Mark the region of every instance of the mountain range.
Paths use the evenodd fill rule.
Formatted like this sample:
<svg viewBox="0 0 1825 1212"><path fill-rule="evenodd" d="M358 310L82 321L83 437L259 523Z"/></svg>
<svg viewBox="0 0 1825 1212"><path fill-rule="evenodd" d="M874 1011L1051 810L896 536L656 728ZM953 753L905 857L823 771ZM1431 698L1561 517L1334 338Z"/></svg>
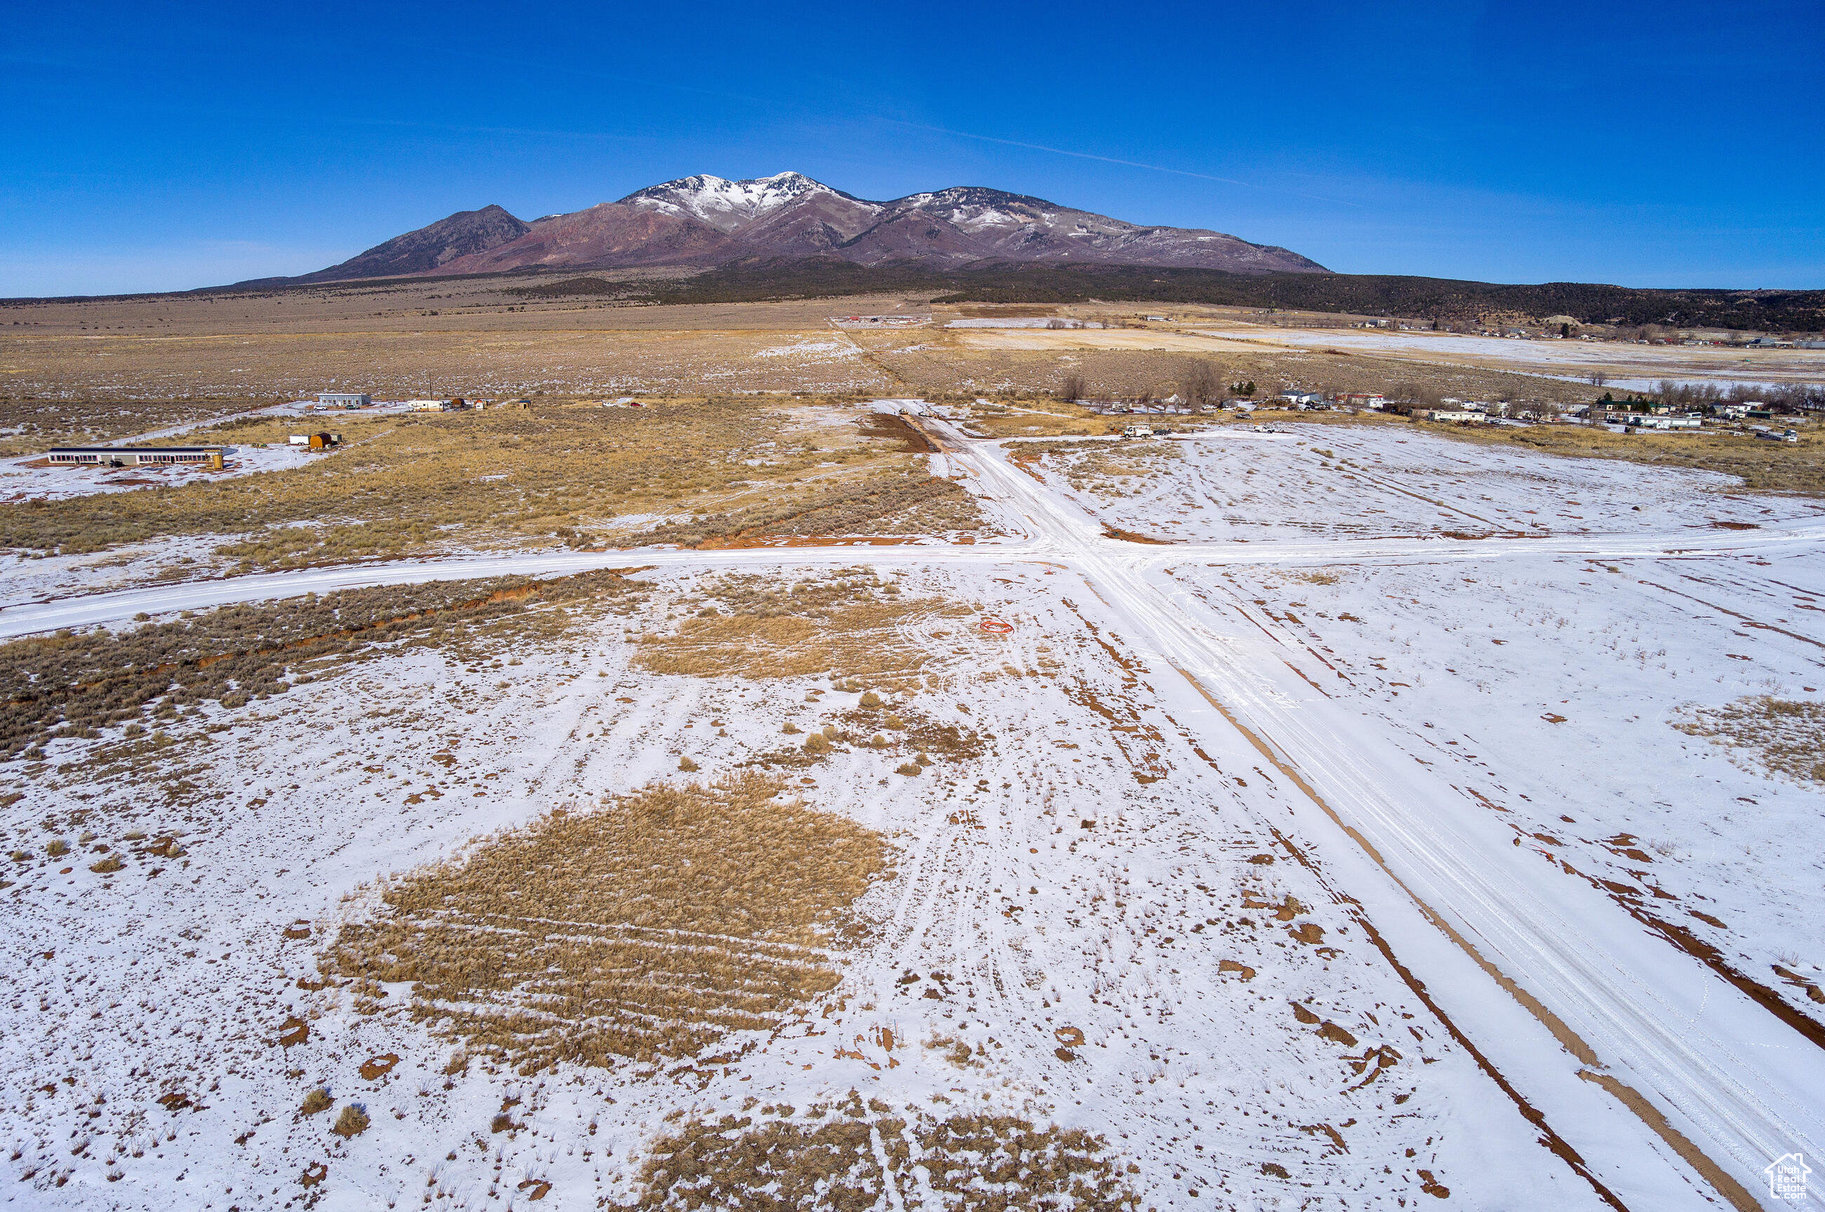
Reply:
<svg viewBox="0 0 1825 1212"><path fill-rule="evenodd" d="M910 264L948 269L971 265L1030 262L1208 269L1244 274L1327 273L1323 266L1293 252L1209 230L1139 225L1017 194L979 187L955 187L883 201L862 200L793 171L739 182L702 174L647 187L616 201L524 222L497 204L456 214L394 238L333 267L278 282L307 283L381 278L481 274L526 270L670 266L706 268L731 264L822 259L865 265Z"/></svg>

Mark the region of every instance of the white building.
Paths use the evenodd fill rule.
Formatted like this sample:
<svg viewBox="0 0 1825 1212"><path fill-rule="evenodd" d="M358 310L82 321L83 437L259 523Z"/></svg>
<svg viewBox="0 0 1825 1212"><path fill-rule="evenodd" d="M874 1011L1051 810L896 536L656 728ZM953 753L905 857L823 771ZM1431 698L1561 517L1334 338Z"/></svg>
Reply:
<svg viewBox="0 0 1825 1212"><path fill-rule="evenodd" d="M48 452L48 460L52 465L133 466L188 464L200 464L216 469L223 469L225 448L220 446L187 446L183 447L84 447L54 448Z"/></svg>
<svg viewBox="0 0 1825 1212"><path fill-rule="evenodd" d="M318 392L317 403L321 406L343 408L363 408L372 405L371 396L367 393Z"/></svg>

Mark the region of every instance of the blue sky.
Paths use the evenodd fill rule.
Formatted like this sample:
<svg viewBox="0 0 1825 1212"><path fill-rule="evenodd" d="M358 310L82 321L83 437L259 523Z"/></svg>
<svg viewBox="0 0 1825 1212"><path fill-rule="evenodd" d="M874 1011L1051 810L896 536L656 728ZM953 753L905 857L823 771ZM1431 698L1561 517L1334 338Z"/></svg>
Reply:
<svg viewBox="0 0 1825 1212"><path fill-rule="evenodd" d="M1643 4L1121 4L475 5L454 1L420 5L12 4L0 26L0 296L177 289L318 268L451 212L497 202L524 218L574 209L695 171L737 177L797 169L859 196L881 198L954 184L992 185L1140 222L1209 227L1292 248L1334 269L1514 281L1587 280L1646 285L1825 287L1825 1Z"/></svg>

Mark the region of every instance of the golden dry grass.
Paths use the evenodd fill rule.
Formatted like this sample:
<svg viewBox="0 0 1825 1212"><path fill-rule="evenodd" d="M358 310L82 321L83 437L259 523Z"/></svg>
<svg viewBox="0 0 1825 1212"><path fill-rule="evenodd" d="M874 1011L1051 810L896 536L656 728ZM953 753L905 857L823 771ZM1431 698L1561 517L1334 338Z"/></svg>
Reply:
<svg viewBox="0 0 1825 1212"><path fill-rule="evenodd" d="M825 325L830 306L756 304L692 308L608 307L587 300L533 305L494 288L472 296L460 307L437 295L462 286L445 283L328 291L314 305L304 293L272 298L218 296L211 300L164 298L0 307L8 339L0 358L0 399L37 400L61 397L295 398L323 390L365 390L386 399L456 395L484 398L549 393L617 394L630 390L685 394L727 390L881 392L892 387L891 377L840 340L834 349L816 349L834 338Z"/></svg>
<svg viewBox="0 0 1825 1212"><path fill-rule="evenodd" d="M1769 696L1748 696L1717 708L1692 708L1673 726L1688 735L1703 737L1731 750L1732 760L1751 769L1804 784L1825 787L1825 703L1779 699Z"/></svg>
<svg viewBox="0 0 1825 1212"><path fill-rule="evenodd" d="M1033 399L1017 403L1000 412L983 412L972 415L970 429L994 438L1019 437L1118 435L1128 418L1097 413L1085 407L1053 400Z"/></svg>
<svg viewBox="0 0 1825 1212"><path fill-rule="evenodd" d="M465 857L407 875L383 889L383 907L371 918L346 924L324 959L324 971L359 983L415 981L410 1014L525 1072L566 1062L608 1066L617 1056L645 1060L692 1056L731 1031L769 1029L794 1005L837 985L827 950L853 922L849 907L887 867L887 849L878 834L784 796L784 783L747 772L708 786L652 785L594 811L560 811L485 841Z"/></svg>
<svg viewBox="0 0 1825 1212"><path fill-rule="evenodd" d="M241 398L217 400L124 399L106 398L0 399L0 456L36 453L57 445L105 444L143 433L194 423L255 406L254 402Z"/></svg>
<svg viewBox="0 0 1825 1212"><path fill-rule="evenodd" d="M867 570L841 570L786 585L766 576L737 575L717 579L699 590L705 606L669 631L648 633L639 638L635 662L649 672L717 678L735 676L759 679L832 675L861 679L890 690L915 686L931 660L927 632L950 629L971 610L965 605L936 598L905 598L892 581L879 581Z"/></svg>
<svg viewBox="0 0 1825 1212"><path fill-rule="evenodd" d="M575 406L357 419L339 423L348 447L298 468L221 481L0 507L0 546L36 551L84 552L167 535L215 535L229 540L218 551L247 570L430 551L452 544L479 547L561 543L591 548L628 532L625 515L697 518L704 536L744 527L753 518L786 535L834 520L818 513L840 502L847 518L862 525L931 499L960 497L955 485L933 479L895 440L867 437L854 426L822 424L772 403L711 400L660 405L638 410ZM233 442L281 441L292 423L250 418L196 435Z"/></svg>
<svg viewBox="0 0 1825 1212"><path fill-rule="evenodd" d="M709 1208L748 1212L852 1212L880 1206L885 1191L892 1206L923 1207L925 1186L952 1212L1063 1212L1136 1212L1140 1202L1125 1183L1102 1138L1080 1130L1046 1126L1008 1115L962 1114L942 1119L923 1114L898 1115L876 1100L864 1103L854 1092L833 1108L813 1107L802 1117L755 1121L745 1116L694 1124L658 1142L644 1166L640 1194L621 1212L668 1212Z"/></svg>

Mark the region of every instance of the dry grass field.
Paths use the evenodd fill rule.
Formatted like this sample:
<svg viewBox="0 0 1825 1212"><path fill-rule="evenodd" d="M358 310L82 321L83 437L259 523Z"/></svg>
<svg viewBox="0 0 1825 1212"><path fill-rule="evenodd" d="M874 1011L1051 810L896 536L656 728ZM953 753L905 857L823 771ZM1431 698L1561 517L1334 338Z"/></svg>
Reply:
<svg viewBox="0 0 1825 1212"><path fill-rule="evenodd" d="M1053 398L1071 376L1095 399L1164 398L1178 392L1195 366L1209 366L1221 383L1253 381L1263 395L1282 386L1566 405L1587 402L1597 390L1587 383L1510 369L1471 339L1460 352L1381 347L1394 338L1339 328L1335 343L1320 339L1340 318L1173 305L1169 322L1143 322L1147 307L936 305L920 294L732 304L630 306L588 297L541 298L514 292L537 279L503 278L384 283L303 290L0 304L0 452L26 452L58 441L107 439L329 389L363 389L379 396L529 396L541 408L629 393L697 399L734 393L802 393L850 400L885 394L963 403L985 395L1007 410L975 417L979 430L994 436L1107 433L1111 423ZM1753 488L1807 491L1811 477L1788 452L1733 452L1728 440L1617 444L1537 430L1525 439L1548 449L1705 467L1742 474ZM1528 353L1613 361L1620 371L1703 369L1790 375L1793 354L1558 342L1495 342ZM381 500L373 536L341 532L326 501L301 513L333 532L322 539L261 537L252 563L283 557L274 543L373 554L402 550L427 539ZM564 506L559 490L536 484L553 509L481 493L492 527L524 537L585 526L591 512ZM616 511L676 515L654 540L698 543L723 537L753 539L755 527L686 500ZM921 530L961 529L956 499L925 483L891 504ZM238 504L197 498L173 512L200 515L191 533L220 533ZM833 317L896 312L931 317L928 324L893 329L836 328ZM1000 318L1099 323L1103 328L948 328L952 320ZM42 550L47 538L16 522L0 522L0 542ZM504 454L485 423L473 429L476 465ZM251 509L239 511L257 526L294 521L300 511ZM779 518L778 532L833 532L829 517L798 524ZM480 530L475 508L454 500L448 521ZM424 494L451 497L453 486L433 469ZM144 529L121 517L94 529L110 535ZM414 455L447 454L448 441L415 446ZM711 459L733 448L711 434ZM854 510L841 500L828 503L840 515Z"/></svg>
<svg viewBox="0 0 1825 1212"><path fill-rule="evenodd" d="M1223 309L1176 309L1173 326L1142 325L1145 308L932 306L927 296L893 296L694 306L627 306L583 299L528 301L518 280L465 279L297 291L0 304L0 409L75 397L99 400L274 399L329 389L367 389L379 397L614 394L629 391L686 394L743 390L945 395L1056 392L1066 374L1081 373L1093 394L1118 398L1173 394L1188 357L1216 361L1226 374L1271 385L1374 391L1414 379L1443 393L1474 397L1582 400L1580 386L1485 368L1430 367L1362 352L1240 347L1182 331L1187 324L1224 319ZM1013 315L1053 316L1125 326L1100 330L958 330L943 327L952 319ZM932 316L931 327L837 331L832 316L894 311Z"/></svg>
<svg viewBox="0 0 1825 1212"><path fill-rule="evenodd" d="M144 433L195 424L217 416L239 412L263 402L244 399L195 399L35 398L9 401L0 393L0 457L38 453L51 446L110 443Z"/></svg>
<svg viewBox="0 0 1825 1212"><path fill-rule="evenodd" d="M564 544L582 549L630 541L696 543L802 536L923 534L973 530L981 521L972 503L956 486L931 478L900 436L880 433L867 414L808 409L790 399L656 402L639 410L575 404L465 413L350 418L337 422L348 446L303 468L147 491L0 505L0 546L42 553L85 553L160 537L190 535L222 539L216 555L240 569L273 568L441 550ZM244 444L280 441L295 423L248 417L191 436Z"/></svg>
<svg viewBox="0 0 1825 1212"><path fill-rule="evenodd" d="M42 744L57 736L93 739L104 729L127 724L125 753L103 752L99 760L132 759L161 748L157 734L140 743L147 724L155 729L203 701L234 709L308 683L351 660L383 655L405 644L447 645L467 659L536 637L548 640L563 632L570 618L561 608L584 604L630 608L643 588L611 572L594 572L546 581L512 578L357 589L296 601L228 607L189 618L147 624L118 633L107 630L24 638L0 645L0 755L42 759Z"/></svg>
<svg viewBox="0 0 1825 1212"><path fill-rule="evenodd" d="M611 306L585 300L530 302L509 292L517 282L461 280L260 294L218 294L0 304L0 401L93 400L293 398L323 390L368 390L378 398L644 392L687 394L735 391L885 392L892 384L859 351L826 325L832 306L819 301L682 307ZM889 311L903 300L853 299L841 305Z"/></svg>
<svg viewBox="0 0 1825 1212"><path fill-rule="evenodd" d="M324 965L326 972L355 982L358 996L379 997L379 983L412 982L411 1015L526 1073L568 1062L603 1067L619 1056L644 1061L697 1055L727 1032L770 1029L798 1003L832 989L838 981L824 954L847 923L843 913L886 868L887 851L879 837L842 817L813 811L776 780L748 772L714 784L644 787L598 809L560 809L528 826L485 840L463 858L394 881L374 917L344 926Z"/></svg>

